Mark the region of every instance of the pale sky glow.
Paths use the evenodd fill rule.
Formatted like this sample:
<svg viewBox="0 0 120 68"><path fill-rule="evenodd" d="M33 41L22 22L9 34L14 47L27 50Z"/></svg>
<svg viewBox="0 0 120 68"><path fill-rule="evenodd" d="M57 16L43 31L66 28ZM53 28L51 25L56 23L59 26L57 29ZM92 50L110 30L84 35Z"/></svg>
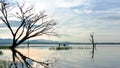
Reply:
<svg viewBox="0 0 120 68"><path fill-rule="evenodd" d="M36 12L40 11L45 10L49 17L55 19L58 24L55 31L60 35L60 37L48 36L36 37L33 39L45 39L61 41L65 41L82 42L89 42L89 37L92 32L96 33L95 34L95 38L96 42L120 42L120 7L120 0L22 0L6 0L10 2L12 2L10 1L22 3L26 3L26 5L34 5L35 9L35 13ZM5 28L6 27L0 27L0 38L10 38L10 34L8 32Z"/></svg>

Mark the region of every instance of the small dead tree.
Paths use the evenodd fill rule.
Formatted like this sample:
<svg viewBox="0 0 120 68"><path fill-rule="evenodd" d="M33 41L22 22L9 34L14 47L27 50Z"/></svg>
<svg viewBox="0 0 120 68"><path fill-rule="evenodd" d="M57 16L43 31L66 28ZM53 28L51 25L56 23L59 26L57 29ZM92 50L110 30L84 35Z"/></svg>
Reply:
<svg viewBox="0 0 120 68"><path fill-rule="evenodd" d="M90 36L90 38L89 39L93 46L94 49L96 46L94 39L94 31Z"/></svg>
<svg viewBox="0 0 120 68"><path fill-rule="evenodd" d="M49 35L53 34L51 35L55 35L55 34L52 29L56 24L57 23L53 20L50 20L46 17L48 16L43 13L45 12L41 12L37 14L35 13L33 13L33 9L34 9L33 7L29 7L25 8L25 4L21 5L20 6L17 2L17 5L16 5L19 10L20 11L17 11L11 15L17 18L20 24L19 25L15 30L11 27L9 20L9 15L8 11L9 13L9 8L13 6L10 5L10 3L8 3L4 0L1 0L0 3L0 11L2 15L0 18L6 25L7 27L10 31L13 37L11 38L13 38L13 42L11 48L14 48L25 41L29 39L34 37L43 35L44 34Z"/></svg>
<svg viewBox="0 0 120 68"><path fill-rule="evenodd" d="M91 34L89 39L92 44L93 48L92 46L92 58L94 58L94 52L96 48L96 45L94 39L94 32Z"/></svg>

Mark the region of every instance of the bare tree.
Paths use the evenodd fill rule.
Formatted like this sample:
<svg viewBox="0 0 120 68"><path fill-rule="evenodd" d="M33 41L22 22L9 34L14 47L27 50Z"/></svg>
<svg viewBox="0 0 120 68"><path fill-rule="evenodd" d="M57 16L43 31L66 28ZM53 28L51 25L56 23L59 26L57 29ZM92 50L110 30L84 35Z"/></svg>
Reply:
<svg viewBox="0 0 120 68"><path fill-rule="evenodd" d="M93 46L94 49L96 46L94 39L94 31L90 36L90 38L89 39Z"/></svg>
<svg viewBox="0 0 120 68"><path fill-rule="evenodd" d="M50 20L46 17L48 16L43 13L45 12L41 12L37 14L32 12L34 11L32 10L35 8L31 6L30 8L30 6L26 8L25 9L25 4L21 5L17 3L16 7L17 6L19 10L19 11L12 14L12 16L17 17L15 18L19 19L19 22L20 24L15 30L11 27L9 19L9 11L10 7L12 7L9 2L8 4L5 0L1 0L0 3L0 11L2 15L0 18L6 25L7 27L10 31L13 37L11 38L13 38L13 42L11 48L14 48L20 44L24 42L24 41L34 37L43 35L44 34L50 35L53 34L55 35L52 29L56 24L57 23L53 20Z"/></svg>
<svg viewBox="0 0 120 68"><path fill-rule="evenodd" d="M93 48L92 49L92 58L94 58L94 52L96 48L96 45L94 39L94 31L90 36L90 38L89 39L92 44Z"/></svg>

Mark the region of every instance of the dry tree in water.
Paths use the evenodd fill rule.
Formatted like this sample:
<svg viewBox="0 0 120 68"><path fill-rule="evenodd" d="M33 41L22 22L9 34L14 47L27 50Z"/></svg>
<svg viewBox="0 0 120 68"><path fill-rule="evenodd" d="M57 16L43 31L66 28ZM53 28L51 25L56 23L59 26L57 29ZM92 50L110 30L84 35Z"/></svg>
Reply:
<svg viewBox="0 0 120 68"><path fill-rule="evenodd" d="M25 5L26 4L19 5L21 4L17 3L16 4L15 8L16 6L18 10L16 12L15 10L13 14L12 12L12 17L13 17L17 18L18 22L15 23L18 25L14 30L12 27L9 19L10 13L9 13L11 9L14 6L12 5L11 4L6 2L5 0L1 0L0 3L0 9L1 15L0 19L1 19L4 24L5 22L5 24L10 31L11 32L13 41L12 44L11 48L14 48L25 41L31 38L38 36L45 35L43 34L50 35L57 35L53 32L53 28L56 24L56 23L53 19L49 19L47 15L46 16L43 10L43 12L35 13L33 11L34 7L32 5L27 7L27 9Z"/></svg>

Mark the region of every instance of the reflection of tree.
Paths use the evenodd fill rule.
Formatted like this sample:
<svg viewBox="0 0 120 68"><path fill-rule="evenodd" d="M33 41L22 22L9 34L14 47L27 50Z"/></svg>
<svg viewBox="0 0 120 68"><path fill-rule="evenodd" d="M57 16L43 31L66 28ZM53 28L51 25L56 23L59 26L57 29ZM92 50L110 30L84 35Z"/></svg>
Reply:
<svg viewBox="0 0 120 68"><path fill-rule="evenodd" d="M91 51L92 55L91 57L93 60L94 56L95 48L92 48L92 53Z"/></svg>
<svg viewBox="0 0 120 68"><path fill-rule="evenodd" d="M4 54L2 53L4 52L0 51L0 55Z"/></svg>
<svg viewBox="0 0 120 68"><path fill-rule="evenodd" d="M52 67L52 63L49 63L49 61L45 62L43 62L37 61L28 57L24 55L20 52L15 49L11 49L12 53L13 61L13 63L11 63L10 68L12 67L17 68L18 68L20 64L22 68L26 68L25 67L29 68L33 68L32 64L35 63L39 64L45 68L50 68L51 65ZM17 61L17 62L16 63L16 61Z"/></svg>

